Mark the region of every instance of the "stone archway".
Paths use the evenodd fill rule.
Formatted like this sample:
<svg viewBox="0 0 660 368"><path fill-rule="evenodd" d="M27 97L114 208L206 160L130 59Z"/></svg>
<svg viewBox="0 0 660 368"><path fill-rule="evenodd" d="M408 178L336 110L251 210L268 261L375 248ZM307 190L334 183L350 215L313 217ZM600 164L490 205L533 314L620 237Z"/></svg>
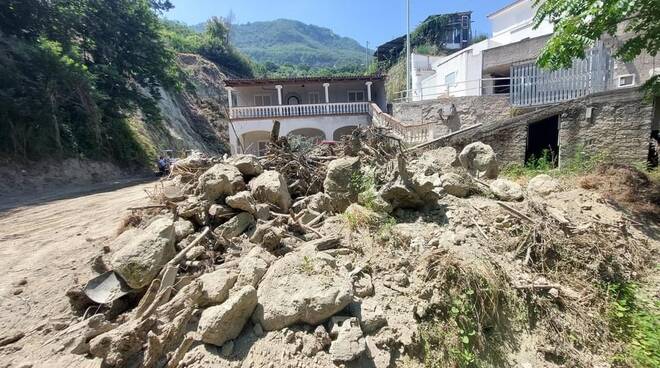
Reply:
<svg viewBox="0 0 660 368"><path fill-rule="evenodd" d="M312 139L316 143L326 140L325 134L322 130L315 128L301 128L290 131L286 136L291 136L296 135L301 136Z"/></svg>
<svg viewBox="0 0 660 368"><path fill-rule="evenodd" d="M300 105L301 103L301 99L298 95L294 94L291 94L286 97L286 105Z"/></svg>
<svg viewBox="0 0 660 368"><path fill-rule="evenodd" d="M354 130L358 128L357 126L352 125L350 126L346 126L336 129L333 134L333 140L335 141L339 141L341 140L343 136L350 136Z"/></svg>
<svg viewBox="0 0 660 368"><path fill-rule="evenodd" d="M261 156L265 155L268 143L270 139L270 132L266 131L250 131L242 134L241 140L245 151L244 153L253 154L257 156Z"/></svg>

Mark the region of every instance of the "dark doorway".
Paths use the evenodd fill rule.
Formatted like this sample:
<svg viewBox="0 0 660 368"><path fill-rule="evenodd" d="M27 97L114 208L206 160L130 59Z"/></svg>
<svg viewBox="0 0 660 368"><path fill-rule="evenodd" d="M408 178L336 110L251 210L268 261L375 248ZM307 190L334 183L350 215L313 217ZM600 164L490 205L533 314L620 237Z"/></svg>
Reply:
<svg viewBox="0 0 660 368"><path fill-rule="evenodd" d="M558 116L553 116L543 120L529 124L528 129L527 145L525 157L525 162L529 163L534 160L538 160L544 158L551 163L553 167L556 166L559 146L558 144L559 134L559 120Z"/></svg>
<svg viewBox="0 0 660 368"><path fill-rule="evenodd" d="M289 96L287 100L287 105L298 105L300 104L300 100L298 96L292 95L293 96Z"/></svg>
<svg viewBox="0 0 660 368"><path fill-rule="evenodd" d="M510 94L510 76L507 74L492 74L493 82L493 94Z"/></svg>

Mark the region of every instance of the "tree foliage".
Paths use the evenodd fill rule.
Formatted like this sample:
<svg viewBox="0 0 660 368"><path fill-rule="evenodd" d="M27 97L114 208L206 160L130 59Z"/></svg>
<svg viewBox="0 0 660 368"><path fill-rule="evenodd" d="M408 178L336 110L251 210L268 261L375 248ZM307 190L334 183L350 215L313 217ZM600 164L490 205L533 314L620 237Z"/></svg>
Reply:
<svg viewBox="0 0 660 368"><path fill-rule="evenodd" d="M546 20L554 25L554 33L542 52L538 60L541 66L553 69L570 67L573 59L585 57L585 50L591 47L604 34L614 35L622 29L624 34L622 45L616 50L615 57L625 61L631 61L644 52L655 57L660 47L660 0L536 0L535 5L538 9L535 20L537 26ZM653 89L655 94L660 93L660 87L656 76L646 83Z"/></svg>
<svg viewBox="0 0 660 368"><path fill-rule="evenodd" d="M0 153L21 156L30 160L48 157L83 156L98 159L114 159L125 164L135 163L143 159L144 153L132 138L124 116L139 107L154 123L158 121L158 110L155 106L159 87L176 87L178 78L172 50L167 47L160 36L160 23L157 12L171 8L171 2L163 0L124 0L106 1L84 0L9 0L0 3L0 112Z"/></svg>

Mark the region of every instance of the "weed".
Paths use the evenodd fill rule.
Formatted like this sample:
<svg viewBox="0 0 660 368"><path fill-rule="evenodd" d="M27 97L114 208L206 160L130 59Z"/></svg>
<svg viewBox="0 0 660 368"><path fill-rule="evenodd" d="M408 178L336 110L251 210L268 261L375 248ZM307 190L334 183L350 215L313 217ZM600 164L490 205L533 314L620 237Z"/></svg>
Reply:
<svg viewBox="0 0 660 368"><path fill-rule="evenodd" d="M652 304L639 296L639 287L635 283L626 282L622 283L610 283L605 287L610 300L606 315L612 334L626 344L624 350L614 357L614 361L625 366L642 367L660 367L660 337L658 333L660 329L660 303L656 301Z"/></svg>
<svg viewBox="0 0 660 368"><path fill-rule="evenodd" d="M557 157L549 150L544 150L540 157L531 156L524 165L516 164L511 164L504 167L501 172L501 175L515 179L523 177L530 178L540 174L546 174L554 176L574 176L581 175L592 172L600 165L610 160L609 154L602 152L590 155L586 153L583 147L577 147L576 151L572 158L561 165L561 168L556 169Z"/></svg>
<svg viewBox="0 0 660 368"><path fill-rule="evenodd" d="M304 273L309 276L313 274L314 272L314 265L312 259L307 256L304 256L300 266L300 271Z"/></svg>

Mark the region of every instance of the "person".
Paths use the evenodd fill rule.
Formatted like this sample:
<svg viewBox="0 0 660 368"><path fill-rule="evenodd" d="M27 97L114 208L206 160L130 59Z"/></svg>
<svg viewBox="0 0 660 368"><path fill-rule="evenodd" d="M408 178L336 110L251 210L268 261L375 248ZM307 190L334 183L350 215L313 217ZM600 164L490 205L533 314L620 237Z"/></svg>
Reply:
<svg viewBox="0 0 660 368"><path fill-rule="evenodd" d="M162 156L160 156L158 160L158 163L159 175L163 176L169 174L169 160Z"/></svg>

